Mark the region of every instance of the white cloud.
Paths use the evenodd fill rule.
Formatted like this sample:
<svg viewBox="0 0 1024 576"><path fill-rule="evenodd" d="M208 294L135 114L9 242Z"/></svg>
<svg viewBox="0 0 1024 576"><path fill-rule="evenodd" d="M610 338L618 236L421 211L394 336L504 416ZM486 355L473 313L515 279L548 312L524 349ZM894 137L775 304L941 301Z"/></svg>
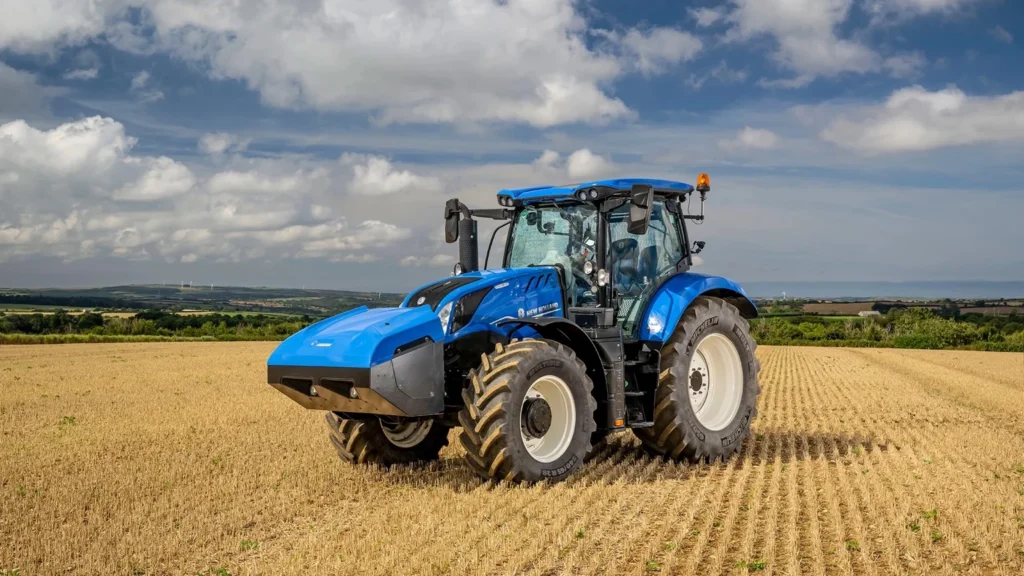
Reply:
<svg viewBox="0 0 1024 576"><path fill-rule="evenodd" d="M968 96L955 86L932 92L918 86L895 91L883 105L866 107L841 116L830 123L821 133L822 138L844 147L868 154L891 152L928 150L945 147L998 142L1024 141L1024 92L1014 92L1000 96Z"/></svg>
<svg viewBox="0 0 1024 576"><path fill-rule="evenodd" d="M135 93L142 102L151 102L163 99L165 95L162 91L151 87L151 74L147 71L143 70L133 76L130 86L130 92Z"/></svg>
<svg viewBox="0 0 1024 576"><path fill-rule="evenodd" d="M1014 39L1011 33L1001 26L998 25L993 28L989 30L990 35L998 41L1007 44L1012 44Z"/></svg>
<svg viewBox="0 0 1024 576"><path fill-rule="evenodd" d="M779 139L775 133L766 129L757 129L747 126L738 132L734 138L719 140L718 144L721 149L730 151L734 150L751 149L765 150L774 148L777 146Z"/></svg>
<svg viewBox="0 0 1024 576"><path fill-rule="evenodd" d="M370 195L385 195L411 191L423 192L428 191L437 191L440 187L440 183L434 178L418 176L410 171L396 169L388 159L383 157L346 154L342 158L342 163L351 165L353 172L351 183L351 190L357 194Z"/></svg>
<svg viewBox="0 0 1024 576"><path fill-rule="evenodd" d="M92 80L98 77L99 73L99 68L89 68L87 69L80 69L70 70L63 75L63 79L74 80Z"/></svg>
<svg viewBox="0 0 1024 576"><path fill-rule="evenodd" d="M129 159L130 163L145 164L150 166L138 180L123 187L114 192L113 197L118 200L139 201L149 201L160 200L184 194L190 191L195 186L196 181L189 167L164 156L158 158L141 160L135 159Z"/></svg>
<svg viewBox="0 0 1024 576"><path fill-rule="evenodd" d="M591 180L603 176L609 175L615 168L611 160L605 157L594 154L588 149L584 148L573 152L568 158L566 162L566 170L569 178L577 180Z"/></svg>
<svg viewBox="0 0 1024 576"><path fill-rule="evenodd" d="M702 75L692 74L686 79L686 83L693 89L698 90L710 79L712 78L724 84L732 84L744 82L748 76L748 72L744 70L731 69L723 59L707 73Z"/></svg>
<svg viewBox="0 0 1024 576"><path fill-rule="evenodd" d="M148 71L143 70L133 76L130 87L131 91L138 91L144 89L149 82L151 76Z"/></svg>
<svg viewBox="0 0 1024 576"><path fill-rule="evenodd" d="M0 157L10 160L24 168L63 174L86 171L102 171L108 169L135 145L135 139L125 136L123 125L109 118L92 117L64 124L48 131L41 131L20 120L0 125Z"/></svg>
<svg viewBox="0 0 1024 576"><path fill-rule="evenodd" d="M540 156L534 160L531 166L537 172L539 177L559 181L565 178L576 182L595 179L605 176L609 176L617 170L617 166L609 157L596 154L589 149L583 148L575 151L565 158L557 152L552 150L544 150Z"/></svg>
<svg viewBox="0 0 1024 576"><path fill-rule="evenodd" d="M816 76L831 76L846 72L862 73L878 68L879 56L870 48L855 40L839 38L836 27L847 19L853 0L732 0L734 8L727 18L734 25L729 34L730 38L744 40L766 35L773 37L778 45L771 57L782 67L793 71L804 85Z"/></svg>
<svg viewBox="0 0 1024 576"><path fill-rule="evenodd" d="M776 46L770 57L780 68L794 72L794 77L780 79L762 80L760 84L767 87L784 88L799 88L807 85L819 77L832 77L847 73L862 74L872 72L887 71L897 77L910 76L924 64L921 54L895 54L885 59L874 49L855 36L844 37L839 31L850 15L854 0L731 0L733 8L726 18L733 25L726 36L729 41L745 41L767 36L773 39Z"/></svg>
<svg viewBox="0 0 1024 576"><path fill-rule="evenodd" d="M697 23L698 27L708 27L713 25L718 22L722 21L726 16L724 8L711 8L703 7L695 9L688 9L689 14Z"/></svg>
<svg viewBox="0 0 1024 576"><path fill-rule="evenodd" d="M633 115L621 101L607 95L603 87L624 72L622 63L616 55L586 47L586 23L571 0L495 2L475 1L420 4L389 0L369 3L343 0L320 4L267 0L256 10L232 0L149 1L149 10L160 48L186 59L205 63L213 76L243 80L271 106L336 111L362 111L374 114L379 122L445 123L450 122L503 121L522 122L542 127L571 122L601 122Z"/></svg>
<svg viewBox="0 0 1024 576"><path fill-rule="evenodd" d="M558 152L551 150L545 150L534 162L535 166L542 169L552 169L557 167L561 161L561 156Z"/></svg>
<svg viewBox="0 0 1024 576"><path fill-rule="evenodd" d="M950 14L991 0L866 0L865 5L865 10L874 16L876 23L881 22L885 19L902 18L939 13Z"/></svg>
<svg viewBox="0 0 1024 576"><path fill-rule="evenodd" d="M667 68L692 59L701 51L703 44L697 37L689 33L670 28L658 27L647 31L643 31L636 29L629 30L619 41L623 47L635 60L635 64L638 70L645 75L658 74L665 72Z"/></svg>
<svg viewBox="0 0 1024 576"><path fill-rule="evenodd" d="M893 78L910 78L918 75L923 68L927 65L927 59L919 52L914 52L886 58L882 65Z"/></svg>
<svg viewBox="0 0 1024 576"><path fill-rule="evenodd" d="M456 260L454 256L447 254L436 254L432 256L416 256L412 255L404 257L400 261L400 265L409 267L432 266L450 266L454 264Z"/></svg>
<svg viewBox="0 0 1024 576"><path fill-rule="evenodd" d="M439 123L512 122L544 127L570 123L603 123L636 115L609 91L612 83L632 70L654 74L692 58L701 49L701 41L687 32L667 28L602 30L592 28L576 0L468 0L422 3L403 0L294 2L289 0L264 0L258 4L224 0L40 0L6 7L0 29L0 50L48 52L101 37L121 50L142 54L164 52L196 65L215 79L237 79L259 93L265 103L280 108L367 113L379 123ZM134 77L132 90L144 103L164 97L147 72Z"/></svg>
<svg viewBox="0 0 1024 576"><path fill-rule="evenodd" d="M55 45L73 45L80 44L102 32L109 17L123 13L126 4L121 0L40 0L22 1L14 0L4 3L2 8L3 18L0 22L0 49L7 48L23 52L45 53L52 51Z"/></svg>
<svg viewBox="0 0 1024 576"><path fill-rule="evenodd" d="M200 137L198 144L200 151L210 155L217 156L229 152L239 152L243 151L247 148L251 141L250 139L242 139L234 135L225 133L207 133Z"/></svg>
<svg viewBox="0 0 1024 576"><path fill-rule="evenodd" d="M412 237L413 228L379 220L380 206L362 206L351 193L351 167L339 161L224 157L215 164L190 165L168 157L131 154L135 140L125 134L124 126L108 118L92 117L41 130L22 120L0 124L0 262L42 254L70 260L96 256L112 256L137 260L160 259L170 262L239 261L256 259L323 258L332 261L369 261L409 254L395 245ZM422 209L395 212L418 226L417 233L436 228L436 223L422 223ZM348 217L357 217L358 226L347 225ZM407 203L411 206L421 201L412 197Z"/></svg>

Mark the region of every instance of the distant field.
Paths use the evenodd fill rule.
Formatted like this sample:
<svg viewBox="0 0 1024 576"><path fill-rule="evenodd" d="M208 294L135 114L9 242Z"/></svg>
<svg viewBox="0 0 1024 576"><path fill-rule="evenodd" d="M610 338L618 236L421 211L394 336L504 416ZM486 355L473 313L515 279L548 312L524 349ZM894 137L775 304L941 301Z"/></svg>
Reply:
<svg viewBox="0 0 1024 576"><path fill-rule="evenodd" d="M274 343L185 343L0 347L0 572L20 568L22 574L215 574L220 567L232 574L752 574L1024 574L1024 358L1022 354L760 347L762 393L754 433L741 454L724 465L670 464L648 458L628 433L613 437L572 480L559 485L515 486L482 484L466 465L454 440L434 466L385 470L341 465L329 443L321 414L305 411L265 384L264 362Z"/></svg>
<svg viewBox="0 0 1024 576"><path fill-rule="evenodd" d="M1008 315L1015 311L1019 314L1024 315L1024 308L1017 306L991 306L989 307L966 307L960 309L961 314L968 314L972 313L977 314Z"/></svg>
<svg viewBox="0 0 1024 576"><path fill-rule="evenodd" d="M810 303L804 305L803 310L806 313L829 315L849 315L856 316L859 312L872 310L874 302L854 302L852 303L838 302L836 303Z"/></svg>

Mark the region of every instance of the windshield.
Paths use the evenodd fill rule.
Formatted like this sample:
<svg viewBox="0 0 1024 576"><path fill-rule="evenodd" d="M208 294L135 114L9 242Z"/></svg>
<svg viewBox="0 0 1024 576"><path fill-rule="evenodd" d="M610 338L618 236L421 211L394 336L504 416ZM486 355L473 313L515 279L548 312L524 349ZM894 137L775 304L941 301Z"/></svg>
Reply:
<svg viewBox="0 0 1024 576"><path fill-rule="evenodd" d="M529 206L520 211L515 220L508 267L523 267L533 265L553 265L560 264L565 268L569 306L582 306L596 304L596 292L593 280L584 271L584 264L596 258L597 221L595 208L589 205L580 204L561 206L556 205L540 206Z"/></svg>

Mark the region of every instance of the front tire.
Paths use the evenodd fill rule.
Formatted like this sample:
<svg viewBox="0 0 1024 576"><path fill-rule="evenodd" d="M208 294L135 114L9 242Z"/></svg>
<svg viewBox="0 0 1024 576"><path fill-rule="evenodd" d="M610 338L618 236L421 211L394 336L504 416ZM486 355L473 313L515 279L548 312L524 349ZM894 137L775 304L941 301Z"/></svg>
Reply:
<svg viewBox="0 0 1024 576"><path fill-rule="evenodd" d="M450 429L434 419L414 421L356 420L344 419L334 413L327 413L326 418L330 431L330 439L341 459L352 464L372 464L387 466L438 460L440 449L448 444L448 434Z"/></svg>
<svg viewBox="0 0 1024 576"><path fill-rule="evenodd" d="M712 297L699 297L688 309L662 351L660 376L656 393L653 427L633 430L649 452L676 460L686 460L691 462L724 460L739 450L750 432L750 422L757 415L756 401L760 391L757 378L760 365L754 354L756 345L749 332L749 326L736 307L721 299Z"/></svg>
<svg viewBox="0 0 1024 576"><path fill-rule="evenodd" d="M471 385L463 391L465 408L458 414L461 426L460 441L466 450L468 463L482 478L510 481L563 480L582 465L586 454L591 450L590 437L596 429L594 417L596 402L592 396L593 384L586 374L586 367L569 348L553 341L526 339L503 346L499 343L493 353L482 356L482 365L470 374Z"/></svg>

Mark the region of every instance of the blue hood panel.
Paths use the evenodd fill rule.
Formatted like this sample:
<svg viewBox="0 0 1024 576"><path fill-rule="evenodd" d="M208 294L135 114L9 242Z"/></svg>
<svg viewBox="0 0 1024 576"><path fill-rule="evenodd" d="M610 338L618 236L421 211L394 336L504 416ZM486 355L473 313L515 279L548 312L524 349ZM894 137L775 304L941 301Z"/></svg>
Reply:
<svg viewBox="0 0 1024 576"><path fill-rule="evenodd" d="M408 308L381 308L369 309L363 306L315 323L289 337L277 347L268 360L268 365L361 368L368 368L392 358L396 348L428 337L435 342L442 342L443 334L438 316L427 306Z"/></svg>

